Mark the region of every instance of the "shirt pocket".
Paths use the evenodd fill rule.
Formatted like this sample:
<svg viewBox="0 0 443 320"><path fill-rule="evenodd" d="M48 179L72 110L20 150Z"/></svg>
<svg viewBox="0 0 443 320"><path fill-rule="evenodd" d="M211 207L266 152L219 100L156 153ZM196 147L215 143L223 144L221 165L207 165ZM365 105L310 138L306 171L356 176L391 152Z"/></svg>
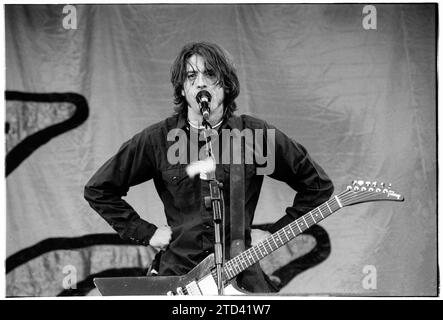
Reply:
<svg viewBox="0 0 443 320"><path fill-rule="evenodd" d="M172 168L162 171L162 178L166 188L170 193L172 197L175 207L182 209L191 207L196 204L196 200L198 196L199 185L198 187L197 182L198 179L190 179L186 172L184 167L181 166Z"/></svg>

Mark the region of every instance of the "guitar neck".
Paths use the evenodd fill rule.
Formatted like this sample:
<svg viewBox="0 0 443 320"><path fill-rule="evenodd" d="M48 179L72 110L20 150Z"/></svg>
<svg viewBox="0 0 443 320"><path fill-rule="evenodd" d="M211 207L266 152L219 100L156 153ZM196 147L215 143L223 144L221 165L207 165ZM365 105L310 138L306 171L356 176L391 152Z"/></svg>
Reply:
<svg viewBox="0 0 443 320"><path fill-rule="evenodd" d="M312 226L318 223L336 211L343 207L339 197L347 192L346 191L341 194L333 197L318 207L305 214L284 227L256 245L236 256L232 259L225 263L224 269L225 279L229 280L233 278L241 272L248 268L287 243Z"/></svg>

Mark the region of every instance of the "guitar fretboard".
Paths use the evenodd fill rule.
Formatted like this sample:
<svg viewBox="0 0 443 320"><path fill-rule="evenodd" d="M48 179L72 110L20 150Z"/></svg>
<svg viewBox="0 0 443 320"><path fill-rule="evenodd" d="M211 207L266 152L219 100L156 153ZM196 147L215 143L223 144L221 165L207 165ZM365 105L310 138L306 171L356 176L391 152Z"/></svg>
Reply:
<svg viewBox="0 0 443 320"><path fill-rule="evenodd" d="M300 217L256 245L238 255L225 263L224 270L224 276L226 280L230 280L243 271L293 239L314 225L318 223L336 211L343 207L340 201L340 195L333 197L318 207Z"/></svg>

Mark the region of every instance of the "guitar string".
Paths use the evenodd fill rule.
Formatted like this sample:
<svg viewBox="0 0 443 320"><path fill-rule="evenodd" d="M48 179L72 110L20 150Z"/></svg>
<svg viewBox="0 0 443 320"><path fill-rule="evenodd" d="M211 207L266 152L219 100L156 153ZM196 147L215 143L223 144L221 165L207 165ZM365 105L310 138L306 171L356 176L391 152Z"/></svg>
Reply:
<svg viewBox="0 0 443 320"><path fill-rule="evenodd" d="M268 250L270 249L270 252L274 251L288 242L292 240L315 224L320 222L333 213L348 204L343 205L338 203L337 199L335 197L344 202L348 201L349 199L353 199L357 201L366 200L370 200L369 196L374 195L374 191L362 191L360 190L356 191L352 189L348 189L325 202L318 207L308 212L276 232L253 247L247 250L230 260L227 264L231 264L236 263L241 265L244 269L260 260L262 258L269 254ZM331 212L325 212L326 217L323 214L321 219L315 220L312 215L315 210L330 209L329 202L334 199L338 206L338 208L334 207L335 210ZM295 228L296 223L301 230L299 220L304 220L307 225L307 228L298 233L294 234L293 230L291 230L292 237L291 238L287 235L290 234L288 229ZM246 254L249 250L254 253L257 258L256 261L251 254ZM263 257L259 257L255 248L258 248ZM278 236L280 240L280 244L277 243L275 239ZM283 235L287 238L284 242L281 237ZM266 254L260 249L260 245L264 249ZM271 240L275 243L275 249L272 244ZM249 258L252 258L253 263L251 263ZM247 262L245 267L243 266L244 262ZM356 192L361 192L357 195L355 195ZM330 205L335 206L332 202ZM233 270L238 274L237 270Z"/></svg>
<svg viewBox="0 0 443 320"><path fill-rule="evenodd" d="M242 265L243 269L244 267L241 262L246 260L241 256L252 257L254 262L252 263L247 258L249 265L251 265L257 262L268 254L269 254L266 245L271 249L271 252L275 250L282 246L297 236L301 233L309 228L309 227L294 235L292 231L293 237L286 241L282 241L279 246L275 241L276 248L274 249L270 241L277 235L280 235L283 230L291 227L295 227L296 221L301 220L305 216L309 216L312 212L318 208L320 210L321 208L326 209L327 207L326 203L333 199L330 199L322 204L318 207L312 210L296 220L295 220L288 225L279 230L268 238L263 240L253 247L245 251L228 262L230 264L236 263ZM337 196L344 195L351 190L346 190ZM251 255L247 252L255 253L256 259ZM242 270L238 272L234 266L234 270L236 274L240 273ZM265 250L266 254L263 254L263 252L260 248L260 246ZM261 257L257 254L259 253L263 256ZM311 217L314 221L314 225L316 220ZM260 250L257 252L256 247ZM317 221L319 222L324 219L322 219ZM282 233L286 235L286 232ZM228 269L232 270L232 267Z"/></svg>
<svg viewBox="0 0 443 320"><path fill-rule="evenodd" d="M272 249L272 244L269 242L272 240L276 243L274 238L279 237L281 243L281 235L287 235L287 231L288 227L295 227L295 222L299 226L300 224L303 225L303 222L298 220L304 220L309 226L305 229L303 231L309 228L314 224L318 223L336 211L341 208L341 204L338 204L338 209L331 212L322 212L327 208L329 209L335 205L333 203L329 204L330 201L333 200L338 201L334 197L325 202L318 207L306 213L302 216L295 220L293 222L274 233L273 235L266 239L258 243L255 247L264 246L267 241ZM367 198L368 191L363 197L359 196L355 196L355 191L349 189L344 191L340 194L335 197L337 197L344 202L348 200L353 198L358 200L362 200ZM321 211L322 218L316 220L313 216L315 210Z"/></svg>
<svg viewBox="0 0 443 320"><path fill-rule="evenodd" d="M266 239L260 242L256 245L243 252L226 263L222 275L224 284L249 266L257 262L269 254L266 247L267 244L272 252L282 246L286 243L292 240L312 226L320 222L341 208L348 205L345 202L351 199L358 201L371 199L367 195L374 195L373 191L356 191L352 189L348 189L335 196L314 209L306 213L286 226L282 228ZM321 210L325 210L324 215L322 214L322 219L315 220L312 215L317 209L321 214ZM260 248L260 244L267 253L263 255L263 251L259 251L264 257L260 257L254 248ZM237 272L234 267L226 266L235 263L235 261L243 267ZM308 228L302 230L299 225L299 220L303 219ZM294 231L286 233L287 229L294 229L296 225L302 231L294 233ZM211 273L211 274L215 280L217 276L214 268ZM277 235L280 240L280 246L274 239ZM281 234L286 235L286 241L281 240ZM271 239L275 242L276 248L272 248ZM248 253L255 253L256 259L255 261L253 255ZM231 274L230 270L234 270L235 274ZM292 234L292 238L289 238L288 234ZM253 263L250 262L249 257L252 258ZM241 264L247 262L245 267ZM361 192L356 196L355 192ZM338 200L343 202L346 204L339 203ZM331 200L335 200L335 204L331 201ZM328 208L329 214L325 209Z"/></svg>

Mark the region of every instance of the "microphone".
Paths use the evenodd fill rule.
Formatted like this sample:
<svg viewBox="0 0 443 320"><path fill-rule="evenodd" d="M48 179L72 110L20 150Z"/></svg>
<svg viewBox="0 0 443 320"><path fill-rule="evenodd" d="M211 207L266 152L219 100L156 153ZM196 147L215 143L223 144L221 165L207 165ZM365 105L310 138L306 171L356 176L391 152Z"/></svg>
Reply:
<svg viewBox="0 0 443 320"><path fill-rule="evenodd" d="M211 100L211 95L208 91L204 90L201 90L196 96L196 100L197 102L200 106L200 111L203 116L203 117L207 122L209 119L210 111L209 104Z"/></svg>

